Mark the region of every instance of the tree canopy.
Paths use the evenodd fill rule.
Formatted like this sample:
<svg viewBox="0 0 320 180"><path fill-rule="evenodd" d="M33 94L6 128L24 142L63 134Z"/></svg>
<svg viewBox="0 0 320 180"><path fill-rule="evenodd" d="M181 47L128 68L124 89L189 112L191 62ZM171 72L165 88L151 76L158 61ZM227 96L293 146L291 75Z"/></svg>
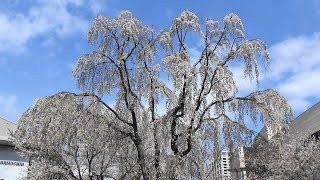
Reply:
<svg viewBox="0 0 320 180"><path fill-rule="evenodd" d="M273 179L290 180L301 180L320 179L320 174L319 172L320 168L319 164L320 146L320 141L314 137L310 137L308 134L295 132L293 133L287 133L279 134L274 137L268 141L263 140L259 139L260 142L255 144L255 146L247 150L247 155L245 159L246 165L245 170L249 179L273 180Z"/></svg>
<svg viewBox="0 0 320 180"><path fill-rule="evenodd" d="M246 127L245 119L247 115L254 123L260 121L269 127L285 124L292 119L291 109L284 97L274 90L270 89L253 92L245 96L239 96L237 84L231 66L243 63L243 77L259 83L259 66L268 64L269 58L266 46L261 39L247 39L241 19L236 14L232 13L225 16L222 23L212 19L202 20L190 11L183 11L180 16L174 19L169 29L157 31L150 26L145 25L128 11L123 11L114 20L103 16L97 16L87 34L87 39L96 49L90 53L82 55L77 61L72 73L82 93L61 92L55 95L42 98L22 116L16 134L16 146L27 156L31 158L32 162L28 179L87 179L108 177L116 179L207 179L213 177L213 169L212 162L222 149L232 150L236 146L249 144L256 133ZM191 39L199 41L201 45L200 57L191 58Z"/></svg>

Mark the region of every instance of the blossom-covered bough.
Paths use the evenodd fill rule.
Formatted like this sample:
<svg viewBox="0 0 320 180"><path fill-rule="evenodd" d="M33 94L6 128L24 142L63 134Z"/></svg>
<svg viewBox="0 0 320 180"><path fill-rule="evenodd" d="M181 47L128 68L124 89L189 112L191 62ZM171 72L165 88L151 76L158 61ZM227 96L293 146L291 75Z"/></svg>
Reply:
<svg viewBox="0 0 320 180"><path fill-rule="evenodd" d="M320 141L316 138L308 135L308 133L303 133L293 132L295 133L276 134L273 138L268 141L264 141L261 139L257 140L261 142L255 144L254 148L250 149L246 157L246 170L248 179L271 180L277 179L286 180L315 180L320 178Z"/></svg>
<svg viewBox="0 0 320 180"><path fill-rule="evenodd" d="M37 174L46 173L56 179L84 179L92 177L87 175L94 174L101 178L105 176L121 179L210 179L213 175L212 161L221 149L229 148L231 151L235 146L247 144L254 135L253 131L247 128L244 119L248 114L254 122L260 120L268 126L276 126L284 124L291 119L291 109L284 98L272 89L255 92L243 97L238 96L238 87L230 67L236 63L244 63L243 76L259 83L259 64L268 64L269 57L264 43L258 39L246 39L241 19L234 13L226 15L222 24L211 19L202 24L193 12L184 11L179 17L175 18L169 30L156 31L152 28L143 24L128 11L124 11L116 18L111 20L103 16L97 16L87 35L88 41L97 49L88 54L82 55L78 60L73 70L73 75L83 94L61 93L39 100L36 105L22 116L16 136L16 144L19 149L34 160L30 173ZM196 59L191 59L189 38L199 39L202 44L201 56ZM113 104L102 100L109 98L116 97ZM41 164L47 165L40 168Z"/></svg>

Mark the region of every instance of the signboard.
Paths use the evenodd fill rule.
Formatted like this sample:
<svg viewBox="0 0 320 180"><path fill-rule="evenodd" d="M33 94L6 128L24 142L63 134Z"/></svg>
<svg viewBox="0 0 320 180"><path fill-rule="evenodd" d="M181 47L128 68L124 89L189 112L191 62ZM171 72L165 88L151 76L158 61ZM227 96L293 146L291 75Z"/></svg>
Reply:
<svg viewBox="0 0 320 180"><path fill-rule="evenodd" d="M25 166L25 162L12 161L4 160L0 160L0 165L16 166Z"/></svg>
<svg viewBox="0 0 320 180"><path fill-rule="evenodd" d="M15 180L22 176L23 174L27 172L27 169L28 163L26 162L13 161L7 160L0 160L0 180Z"/></svg>

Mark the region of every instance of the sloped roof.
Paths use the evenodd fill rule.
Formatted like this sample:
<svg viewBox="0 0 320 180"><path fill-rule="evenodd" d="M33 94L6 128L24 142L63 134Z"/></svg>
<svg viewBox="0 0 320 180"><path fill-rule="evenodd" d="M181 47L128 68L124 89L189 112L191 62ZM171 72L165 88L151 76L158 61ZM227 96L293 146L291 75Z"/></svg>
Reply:
<svg viewBox="0 0 320 180"><path fill-rule="evenodd" d="M314 133L320 130L320 102L317 103L302 113L292 121L290 122L289 127L289 134L292 135L298 135L309 136ZM265 126L264 126L258 134L267 140L269 140L268 136L268 132Z"/></svg>
<svg viewBox="0 0 320 180"><path fill-rule="evenodd" d="M295 120L291 122L289 131L291 134L295 134L298 133L302 135L310 135L320 130L320 102L319 102L313 106L298 116Z"/></svg>
<svg viewBox="0 0 320 180"><path fill-rule="evenodd" d="M10 145L12 142L12 138L11 133L14 133L15 129L16 131L17 125L1 117L0 118L0 145Z"/></svg>

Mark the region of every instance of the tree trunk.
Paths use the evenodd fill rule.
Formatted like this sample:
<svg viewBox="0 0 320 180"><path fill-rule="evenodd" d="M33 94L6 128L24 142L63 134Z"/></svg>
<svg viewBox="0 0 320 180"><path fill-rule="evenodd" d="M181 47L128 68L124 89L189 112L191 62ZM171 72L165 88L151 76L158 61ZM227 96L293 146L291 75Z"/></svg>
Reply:
<svg viewBox="0 0 320 180"><path fill-rule="evenodd" d="M139 136L136 133L136 136L134 140L134 143L137 149L138 155L138 162L142 173L143 179L144 180L149 180L149 175L147 170L147 166L145 162L145 157L142 145L142 142Z"/></svg>
<svg viewBox="0 0 320 180"><path fill-rule="evenodd" d="M155 123L154 122L154 127L153 132L154 140L155 156L155 161L154 165L156 173L156 178L157 180L160 179L161 174L160 171L160 151L158 142L157 138L156 134L157 136L157 128Z"/></svg>

